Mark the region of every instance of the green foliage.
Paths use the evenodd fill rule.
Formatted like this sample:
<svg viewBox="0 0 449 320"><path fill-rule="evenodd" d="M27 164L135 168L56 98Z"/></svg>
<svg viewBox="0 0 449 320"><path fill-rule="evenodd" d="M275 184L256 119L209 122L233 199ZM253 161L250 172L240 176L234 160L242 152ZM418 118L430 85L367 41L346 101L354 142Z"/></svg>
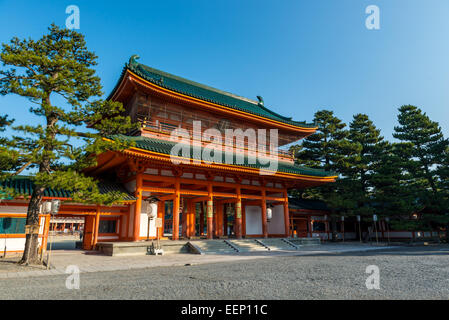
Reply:
<svg viewBox="0 0 449 320"><path fill-rule="evenodd" d="M129 142L118 140L107 140L103 138L119 134L125 134L136 127L127 116L123 116L123 106L119 103L99 99L102 94L100 80L93 67L97 64L95 54L87 49L83 35L75 31L60 28L52 23L48 33L38 40L13 38L8 44L3 44L0 56L4 68L0 69L0 91L1 95L16 94L28 99L34 105L28 110L41 119L36 122L12 127L16 133L13 137L11 145L2 144L2 148L9 148L8 152L0 150L0 161L2 173L15 174L18 166L24 163L30 168L38 168L38 173L35 178L36 186L72 190L77 201L99 203L109 203L120 200L122 195L100 195L94 178L84 176L80 170L95 165L96 155L108 150L119 150L129 146ZM7 153L11 153L8 157L17 159L16 163L5 160ZM63 104L53 104L57 95L59 101L64 100ZM7 163L12 163L8 168Z"/></svg>
<svg viewBox="0 0 449 320"><path fill-rule="evenodd" d="M394 228L409 230L430 230L436 226L441 226L449 223L449 141L444 138L438 123L430 120L428 116L415 106L406 105L399 108L398 120L399 124L395 129L393 136L401 142L395 143L385 141L380 132L366 114L355 114L349 126L349 130L345 130L346 125L330 111L325 110L315 113L315 120L319 127L316 133L305 139L301 145L290 147L295 153L297 163L337 172L340 176L336 183L304 190L296 190L290 193L297 197L324 200L334 215L365 215L364 221L369 221L373 214L377 214L380 218L389 217ZM421 212L419 219L413 220L408 219L412 214Z"/></svg>
<svg viewBox="0 0 449 320"><path fill-rule="evenodd" d="M316 133L304 139L300 150L297 154L297 162L317 168L337 172L340 176L336 183L309 189L302 192L302 197L324 200L334 212L341 212L349 214L356 208L357 203L351 195L352 186L348 172L354 165L357 160L357 156L360 152L361 148L359 144L351 142L348 138L349 132L345 129L346 125L341 120L334 116L333 111L323 110L315 113L314 120L318 125L318 129Z"/></svg>
<svg viewBox="0 0 449 320"><path fill-rule="evenodd" d="M399 113L398 118L399 126L396 126L393 136L409 146L406 150L402 148L401 160L403 173L409 176L407 183L407 194L411 195L416 201L417 210L426 209L427 215L422 215L428 220L437 221L440 223L449 223L449 218L445 215L448 211L447 190L446 178L447 166L447 152L449 144L448 140L444 138L438 122L432 121L428 116L415 106L409 105L404 105L399 108Z"/></svg>

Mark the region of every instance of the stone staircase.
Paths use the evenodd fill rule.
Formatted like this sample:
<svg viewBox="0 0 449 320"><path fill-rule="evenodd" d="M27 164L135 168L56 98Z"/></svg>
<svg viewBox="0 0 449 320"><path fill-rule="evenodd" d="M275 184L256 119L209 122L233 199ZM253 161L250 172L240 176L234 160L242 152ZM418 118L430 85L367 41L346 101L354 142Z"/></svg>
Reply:
<svg viewBox="0 0 449 320"><path fill-rule="evenodd" d="M266 251L271 250L267 246L263 244L260 240L256 239L234 239L230 240L226 240L238 249L238 252L249 252L262 251Z"/></svg>
<svg viewBox="0 0 449 320"><path fill-rule="evenodd" d="M288 241L294 244L295 245L301 246L312 245L320 245L321 243L321 242L320 238L288 238Z"/></svg>
<svg viewBox="0 0 449 320"><path fill-rule="evenodd" d="M279 238L268 238L266 239L260 239L261 242L272 250L296 250L299 248L298 245L294 244L288 240L287 239Z"/></svg>
<svg viewBox="0 0 449 320"><path fill-rule="evenodd" d="M238 252L233 246L227 243L227 241L221 240L198 240L196 241L190 241L189 244L190 244L192 248L196 249L197 253L204 254L223 254L234 253Z"/></svg>

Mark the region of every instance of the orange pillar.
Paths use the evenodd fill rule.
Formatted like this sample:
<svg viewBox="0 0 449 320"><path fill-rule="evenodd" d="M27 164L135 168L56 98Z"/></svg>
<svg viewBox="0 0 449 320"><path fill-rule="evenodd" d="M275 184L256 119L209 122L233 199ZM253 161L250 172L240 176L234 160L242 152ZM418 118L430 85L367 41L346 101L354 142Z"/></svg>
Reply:
<svg viewBox="0 0 449 320"><path fill-rule="evenodd" d="M283 203L284 209L284 220L285 232L285 236L288 237L290 236L290 223L289 214L288 201L288 197L286 189L284 192L284 205Z"/></svg>
<svg viewBox="0 0 449 320"><path fill-rule="evenodd" d="M165 226L165 201L161 201L161 206L162 208L161 212L162 224L161 230L160 237L163 237L164 236Z"/></svg>
<svg viewBox="0 0 449 320"><path fill-rule="evenodd" d="M133 241L139 241L140 239L140 218L142 202L142 174L138 173L136 177L136 187L135 196L137 199L135 203L134 211L133 232Z"/></svg>
<svg viewBox="0 0 449 320"><path fill-rule="evenodd" d="M200 202L200 213L199 217L200 221L199 222L199 226L200 230L199 235L202 236L204 235L204 206L203 202Z"/></svg>
<svg viewBox="0 0 449 320"><path fill-rule="evenodd" d="M177 177L175 181L175 195L173 201L173 217L172 240L178 240L179 238L179 220L180 200L180 186L179 177Z"/></svg>
<svg viewBox="0 0 449 320"><path fill-rule="evenodd" d="M190 219L189 222L190 222L189 235L190 237L194 237L196 234L196 208L195 203L191 200L190 199L189 204Z"/></svg>
<svg viewBox="0 0 449 320"><path fill-rule="evenodd" d="M182 211L182 215L181 219L182 223L182 235L183 237L187 237L188 235L187 227L188 225L188 218L189 212L187 208L186 207L185 201L183 201Z"/></svg>
<svg viewBox="0 0 449 320"><path fill-rule="evenodd" d="M241 194L241 190L238 186L236 190L237 194L237 201L235 205L235 220L234 218L235 226L235 234L237 239L241 239L242 237L242 209Z"/></svg>
<svg viewBox="0 0 449 320"><path fill-rule="evenodd" d="M219 237L223 236L223 205L222 203L218 203L216 209L216 236Z"/></svg>
<svg viewBox="0 0 449 320"><path fill-rule="evenodd" d="M48 237L50 228L50 221L51 217L49 213L48 215L45 215L45 221L43 233L42 244L41 248L41 252L45 252L47 248Z"/></svg>
<svg viewBox="0 0 449 320"><path fill-rule="evenodd" d="M160 201L156 204L158 205L157 210L157 218L161 219L163 221L163 214L164 202L162 201ZM160 228L160 227L156 229L156 235L157 239L160 239L163 234L163 223L162 224L162 228Z"/></svg>
<svg viewBox="0 0 449 320"><path fill-rule="evenodd" d="M91 250L93 241L95 225L95 216L90 215L85 217L84 235L83 238L83 249L86 250Z"/></svg>
<svg viewBox="0 0 449 320"><path fill-rule="evenodd" d="M246 237L246 216L245 207L243 203L242 204L242 237Z"/></svg>
<svg viewBox="0 0 449 320"><path fill-rule="evenodd" d="M262 227L263 237L266 238L268 237L267 223L266 202L266 192L264 188L262 191L261 212L262 210Z"/></svg>
<svg viewBox="0 0 449 320"><path fill-rule="evenodd" d="M97 204L95 220L94 236L93 239L93 248L95 248L96 243L97 245L98 239L99 224L100 218L100 208Z"/></svg>
<svg viewBox="0 0 449 320"><path fill-rule="evenodd" d="M213 237L213 198L212 185L210 182L207 187L208 187L208 191L207 210L207 239L212 239Z"/></svg>

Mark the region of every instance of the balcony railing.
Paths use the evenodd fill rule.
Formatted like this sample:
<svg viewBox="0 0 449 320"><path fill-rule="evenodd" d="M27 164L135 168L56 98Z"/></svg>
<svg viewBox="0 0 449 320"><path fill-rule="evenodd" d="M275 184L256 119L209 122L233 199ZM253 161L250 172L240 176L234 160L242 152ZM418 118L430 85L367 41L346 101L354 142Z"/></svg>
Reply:
<svg viewBox="0 0 449 320"><path fill-rule="evenodd" d="M180 125L176 125L157 120L155 121L145 120L141 118L137 120L141 123L141 126L144 130L162 134L170 135L174 130L179 129L183 129L187 131L193 141L201 141L202 137L201 138L202 132L199 135L194 131L192 126L185 124ZM277 148L278 156L289 159L289 160L293 160L293 153L288 150ZM249 146L241 147L234 145L233 148L238 151L246 152L247 151L254 152L258 152L257 148ZM271 152L268 147L265 152ZM223 144L224 148L227 145ZM230 127L226 129L231 129Z"/></svg>

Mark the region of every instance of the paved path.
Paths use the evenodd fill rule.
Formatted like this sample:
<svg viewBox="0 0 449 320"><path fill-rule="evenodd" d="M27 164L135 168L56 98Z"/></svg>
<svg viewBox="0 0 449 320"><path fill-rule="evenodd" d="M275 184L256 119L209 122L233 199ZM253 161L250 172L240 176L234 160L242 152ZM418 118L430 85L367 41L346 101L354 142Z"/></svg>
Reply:
<svg viewBox="0 0 449 320"><path fill-rule="evenodd" d="M68 289L66 285L69 275L60 275L7 279L0 279L0 299L199 299L346 299L449 299L449 246L430 246L409 248L411 247L388 248L378 251L335 253L314 253L310 251L306 254L293 256L279 255L272 258L249 257L249 259L231 260L187 266L168 266L114 271L88 272L80 274L80 289ZM378 265L380 274L380 289L368 290L365 284L368 276L365 269L371 265ZM166 256L163 261L177 258Z"/></svg>
<svg viewBox="0 0 449 320"><path fill-rule="evenodd" d="M374 246L362 244L329 244L309 246L304 246L299 250L268 251L244 253L223 254L209 255L183 254L169 254L162 256L152 256L148 255L140 256L115 257L96 254L88 251L74 250L54 250L51 257L51 266L50 270L44 270L41 268L30 270L30 267L25 268L18 266L14 270L6 269L6 267L11 268L11 263L4 266L2 271L2 265L0 259L0 279L5 278L22 278L40 276L48 276L61 274L65 274L67 267L73 265L77 266L81 273L88 272L113 271L160 267L193 265L231 261L239 261L251 259L256 259L269 258L275 256L289 256L344 253L349 252L377 250L388 248L384 246ZM70 248L70 246L64 245L60 245L61 248Z"/></svg>

